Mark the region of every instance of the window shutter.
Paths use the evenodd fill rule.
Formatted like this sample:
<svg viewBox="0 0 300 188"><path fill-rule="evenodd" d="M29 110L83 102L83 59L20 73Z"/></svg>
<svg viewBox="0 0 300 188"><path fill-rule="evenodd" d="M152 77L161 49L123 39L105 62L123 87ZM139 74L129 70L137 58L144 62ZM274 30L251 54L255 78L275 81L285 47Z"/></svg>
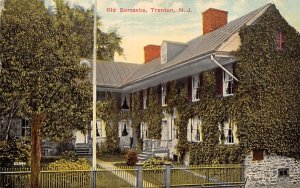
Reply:
<svg viewBox="0 0 300 188"><path fill-rule="evenodd" d="M159 106L162 106L162 86L160 83L157 88L158 103Z"/></svg>
<svg viewBox="0 0 300 188"><path fill-rule="evenodd" d="M122 98L121 94L115 97L118 99L116 100L117 104L117 109L120 110L121 110L122 104Z"/></svg>
<svg viewBox="0 0 300 188"><path fill-rule="evenodd" d="M170 82L167 82L166 87L166 95L167 93L166 98L167 104L169 104L169 100L170 88L171 85Z"/></svg>
<svg viewBox="0 0 300 188"><path fill-rule="evenodd" d="M189 76L187 79L187 92L188 90L187 95L189 96L187 96L189 101L192 101L192 76Z"/></svg>
<svg viewBox="0 0 300 188"><path fill-rule="evenodd" d="M140 90L139 93L139 99L140 105L140 109L143 109L143 90Z"/></svg>
<svg viewBox="0 0 300 188"><path fill-rule="evenodd" d="M233 93L235 94L237 90L238 86L238 82L234 79L233 80ZM236 64L235 62L232 66L233 71L233 75L236 77Z"/></svg>
<svg viewBox="0 0 300 188"><path fill-rule="evenodd" d="M150 90L150 88L147 88L147 94L146 105L148 109L149 104Z"/></svg>
<svg viewBox="0 0 300 188"><path fill-rule="evenodd" d="M217 97L221 97L223 94L223 70L220 68L216 68L215 71L216 87L216 95Z"/></svg>
<svg viewBox="0 0 300 188"><path fill-rule="evenodd" d="M133 96L132 93L130 93L129 102L130 109L132 109L132 100Z"/></svg>
<svg viewBox="0 0 300 188"><path fill-rule="evenodd" d="M204 94L204 90L203 92L204 86L203 77L203 73L200 73L199 76L200 89L199 87L200 95L200 99L203 98Z"/></svg>

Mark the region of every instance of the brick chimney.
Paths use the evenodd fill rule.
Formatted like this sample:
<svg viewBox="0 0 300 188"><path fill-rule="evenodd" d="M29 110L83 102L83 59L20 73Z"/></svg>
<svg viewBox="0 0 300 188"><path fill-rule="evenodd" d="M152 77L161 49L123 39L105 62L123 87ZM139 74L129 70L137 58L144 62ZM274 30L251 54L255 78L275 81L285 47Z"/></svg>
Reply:
<svg viewBox="0 0 300 188"><path fill-rule="evenodd" d="M145 64L154 59L160 57L160 46L154 45L148 45L144 47L144 52L145 60L144 64Z"/></svg>
<svg viewBox="0 0 300 188"><path fill-rule="evenodd" d="M211 32L227 24L227 18L228 12L226 11L221 10L212 8L210 8L208 9L202 13L203 21L203 35L207 33Z"/></svg>

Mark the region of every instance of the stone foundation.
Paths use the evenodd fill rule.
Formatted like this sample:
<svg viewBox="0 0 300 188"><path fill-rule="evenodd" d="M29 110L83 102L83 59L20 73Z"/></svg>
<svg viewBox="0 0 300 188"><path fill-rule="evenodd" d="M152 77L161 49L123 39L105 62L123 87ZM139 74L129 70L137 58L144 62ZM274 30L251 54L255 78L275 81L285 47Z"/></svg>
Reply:
<svg viewBox="0 0 300 188"><path fill-rule="evenodd" d="M245 178L247 178L246 187L251 188L262 187L291 188L295 187L300 187L300 161L289 157L281 156L274 154L268 154L264 153L263 160L253 161L253 154L246 156L245 161Z"/></svg>

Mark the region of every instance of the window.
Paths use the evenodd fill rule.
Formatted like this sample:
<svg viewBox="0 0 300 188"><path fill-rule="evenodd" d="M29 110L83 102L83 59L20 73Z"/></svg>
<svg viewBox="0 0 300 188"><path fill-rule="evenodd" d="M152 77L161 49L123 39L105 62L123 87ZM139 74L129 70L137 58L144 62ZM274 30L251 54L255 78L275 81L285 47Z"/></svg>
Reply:
<svg viewBox="0 0 300 188"><path fill-rule="evenodd" d="M194 75L192 78L192 100L194 101L198 101L200 98L200 84L199 75Z"/></svg>
<svg viewBox="0 0 300 188"><path fill-rule="evenodd" d="M263 150L253 150L253 159L251 160L256 161L256 160L259 161L264 159L264 157Z"/></svg>
<svg viewBox="0 0 300 188"><path fill-rule="evenodd" d="M233 132L231 128L230 127L227 131L227 141L225 142L230 143L234 143L234 139Z"/></svg>
<svg viewBox="0 0 300 188"><path fill-rule="evenodd" d="M278 177L288 177L289 175L289 169L287 168L281 168L283 169L278 169Z"/></svg>
<svg viewBox="0 0 300 188"><path fill-rule="evenodd" d="M236 144L238 143L235 133L236 135L236 124L235 126L234 121L233 123L229 117L228 121L225 121L223 125L224 129L224 136L225 138L224 143L227 144Z"/></svg>
<svg viewBox="0 0 300 188"><path fill-rule="evenodd" d="M195 117L190 119L190 127L188 129L189 133L187 134L188 138L187 136L188 141L195 142L200 142L201 140L201 122L199 118Z"/></svg>
<svg viewBox="0 0 300 188"><path fill-rule="evenodd" d="M29 124L29 120L27 119L23 119L22 122L22 136L30 136L31 132Z"/></svg>
<svg viewBox="0 0 300 188"><path fill-rule="evenodd" d="M162 96L162 106L166 106L167 104L167 89L166 84L163 84L161 88Z"/></svg>
<svg viewBox="0 0 300 188"><path fill-rule="evenodd" d="M127 136L128 134L128 127L126 121L123 125L122 133L121 136Z"/></svg>
<svg viewBox="0 0 300 188"><path fill-rule="evenodd" d="M122 110L128 110L130 105L130 101L129 97L130 99L129 95L124 95L122 98L122 107L121 105Z"/></svg>
<svg viewBox="0 0 300 188"><path fill-rule="evenodd" d="M285 45L284 38L284 33L282 31L278 31L277 33L276 40L276 49L279 50L283 50L284 48L284 43Z"/></svg>
<svg viewBox="0 0 300 188"><path fill-rule="evenodd" d="M104 121L103 123L100 119L100 121L97 121L96 124L96 130L97 128L96 135L98 137L106 137L105 126Z"/></svg>
<svg viewBox="0 0 300 188"><path fill-rule="evenodd" d="M223 71L223 96L228 96L233 95L233 77L228 74L227 72ZM230 66L224 67L231 73L233 73L233 69L231 64Z"/></svg>
<svg viewBox="0 0 300 188"><path fill-rule="evenodd" d="M146 109L147 109L147 104L148 106L147 101L148 101L147 96L147 90L143 90L143 108Z"/></svg>

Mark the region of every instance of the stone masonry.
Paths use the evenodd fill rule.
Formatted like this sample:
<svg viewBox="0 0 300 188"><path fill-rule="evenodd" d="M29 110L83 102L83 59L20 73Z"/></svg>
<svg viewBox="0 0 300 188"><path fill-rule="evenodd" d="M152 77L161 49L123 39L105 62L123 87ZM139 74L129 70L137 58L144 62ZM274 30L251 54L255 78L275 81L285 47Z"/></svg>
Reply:
<svg viewBox="0 0 300 188"><path fill-rule="evenodd" d="M253 155L246 156L245 161L245 178L247 178L246 187L251 188L257 187L284 188L296 188L300 187L300 160L298 160L284 156L280 156L275 154L268 154L264 153L264 157L263 160L257 161L253 161ZM286 172L282 172L282 170L285 171Z"/></svg>

